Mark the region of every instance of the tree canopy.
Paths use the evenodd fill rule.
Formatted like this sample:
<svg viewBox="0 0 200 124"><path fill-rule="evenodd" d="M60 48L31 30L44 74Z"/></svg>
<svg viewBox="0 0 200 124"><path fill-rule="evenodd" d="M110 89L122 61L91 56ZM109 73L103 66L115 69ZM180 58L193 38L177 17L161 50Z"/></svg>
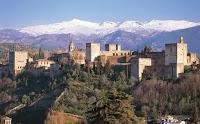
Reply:
<svg viewBox="0 0 200 124"><path fill-rule="evenodd" d="M137 118L134 112L134 108L131 103L132 103L132 97L124 93L120 92L118 92L115 89L109 90L106 95L106 96L103 97L94 102L87 112L87 115L90 123L109 124L136 124L137 122Z"/></svg>

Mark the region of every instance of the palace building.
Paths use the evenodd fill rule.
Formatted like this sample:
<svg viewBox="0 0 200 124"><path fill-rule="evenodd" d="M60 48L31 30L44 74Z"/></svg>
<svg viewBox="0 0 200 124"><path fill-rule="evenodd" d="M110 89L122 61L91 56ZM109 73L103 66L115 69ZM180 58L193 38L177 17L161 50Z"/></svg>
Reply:
<svg viewBox="0 0 200 124"><path fill-rule="evenodd" d="M185 42L183 37L181 37L179 42L175 43L171 43L165 44L165 49L160 52L156 52L148 51L148 54L144 53L138 53L128 50L122 50L121 45L117 44L105 44L105 50L101 50L101 46L100 43L96 43L92 42L90 43L86 43L86 49L77 49L74 43L72 41L68 46L68 52L64 52L56 54L51 55L50 59L45 59L33 60L28 57L28 53L23 51L15 51L9 53L9 69L11 73L15 76L21 72L27 65L27 69L31 70L35 70L42 69L45 71L52 69L55 74L59 67L58 64L62 65L67 64L74 63L82 65L86 65L90 68L100 62L104 66L108 61L112 67L121 67L126 72L127 76L132 77L139 80L143 79L145 77L151 76L155 76L161 78L167 77L173 79L177 79L184 71L185 67L194 64L199 64L199 59L195 53L189 53L187 44Z"/></svg>
<svg viewBox="0 0 200 124"><path fill-rule="evenodd" d="M184 73L184 70L185 66L189 66L193 64L194 63L198 64L199 60L196 54L194 53L188 53L188 48L186 43L185 42L183 37L181 37L179 42L175 43L173 43L165 44L165 48L164 51L160 52L150 52L147 57L147 55L135 54L131 51L127 50L121 50L121 45L117 44L105 44L105 51L101 50L100 49L100 43L87 43L86 46L86 62L89 63L93 63L97 61L101 61L101 64L105 64L108 60L109 61L111 65L116 66L122 65L127 66L129 70L127 71L131 73L129 75L139 80L141 80L142 79L144 75L149 75L158 77L163 78L167 77L169 78L176 79L178 78L180 74Z"/></svg>

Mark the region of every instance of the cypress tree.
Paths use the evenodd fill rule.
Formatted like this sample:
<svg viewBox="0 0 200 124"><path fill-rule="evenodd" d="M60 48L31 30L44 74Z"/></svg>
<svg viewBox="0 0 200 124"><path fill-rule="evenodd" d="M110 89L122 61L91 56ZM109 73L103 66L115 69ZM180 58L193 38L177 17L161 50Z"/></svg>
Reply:
<svg viewBox="0 0 200 124"><path fill-rule="evenodd" d="M131 103L132 103L132 97L124 93L120 92L120 93L118 92L114 89L113 89L109 91L108 92L106 96L99 99L95 102L92 105L88 110L86 114L90 123L105 124L137 124L137 118L134 112L134 108Z"/></svg>

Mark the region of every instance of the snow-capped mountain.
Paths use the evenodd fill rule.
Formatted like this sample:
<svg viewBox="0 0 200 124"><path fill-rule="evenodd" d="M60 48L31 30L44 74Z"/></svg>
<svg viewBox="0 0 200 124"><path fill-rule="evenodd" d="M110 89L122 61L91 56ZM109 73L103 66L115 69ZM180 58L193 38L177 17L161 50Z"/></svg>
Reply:
<svg viewBox="0 0 200 124"><path fill-rule="evenodd" d="M77 35L78 34L86 35L88 36L93 34L103 36L116 31L120 30L128 32L132 32L143 35L142 31L143 32L149 32L147 33L156 32L161 32L166 31L164 32L174 31L176 30L188 28L200 25L200 23L191 22L182 20L154 20L145 22L135 21L114 22L108 22L110 21L99 23L98 23L86 21L75 19L74 19L70 21L66 21L59 23L44 25L32 26L28 26L18 30L21 32L30 34L34 36L37 36L45 34L67 34L69 33Z"/></svg>
<svg viewBox="0 0 200 124"><path fill-rule="evenodd" d="M70 21L66 21L59 23L45 25L33 26L27 27L20 29L20 32L27 33L31 34L35 36L46 34L69 34L67 33L78 34L88 35L95 34L106 34L111 32L115 30L112 29L115 29L117 24L113 22L95 23L87 21L77 20L79 19L74 19Z"/></svg>
<svg viewBox="0 0 200 124"><path fill-rule="evenodd" d="M101 43L103 49L103 45L107 43L116 43L121 44L123 49L137 50L141 50L146 45L152 46L155 50L162 50L165 43L173 42L177 42L179 37L183 36L188 44L189 50L197 53L200 55L199 43L200 39L200 23L191 22L187 21L167 20L154 20L145 22L135 21L113 22L108 21L100 23L97 23L75 19L70 21L66 21L59 23L44 25L33 26L25 27L21 29L13 30L15 29L4 29L0 30L0 43L17 43L28 44L35 47L51 50L59 49L66 50L68 44L72 41L80 48L85 48L85 43L88 42L93 42L93 41Z"/></svg>

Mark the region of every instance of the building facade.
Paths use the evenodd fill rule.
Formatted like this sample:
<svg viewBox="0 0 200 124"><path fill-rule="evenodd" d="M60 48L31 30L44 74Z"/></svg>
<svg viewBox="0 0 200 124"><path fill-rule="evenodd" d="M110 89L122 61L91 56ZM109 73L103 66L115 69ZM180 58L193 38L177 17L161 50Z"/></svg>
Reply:
<svg viewBox="0 0 200 124"><path fill-rule="evenodd" d="M9 70L13 76L15 76L20 73L21 73L21 72L25 67L28 61L28 52L24 51L12 51L14 52L9 52Z"/></svg>
<svg viewBox="0 0 200 124"><path fill-rule="evenodd" d="M199 64L199 61L196 53L188 53L187 56L187 65L198 64Z"/></svg>
<svg viewBox="0 0 200 124"><path fill-rule="evenodd" d="M55 63L55 62L51 60L45 59L39 59L33 62L34 69L35 68L41 68L41 67L45 69L48 69L52 66L50 65Z"/></svg>
<svg viewBox="0 0 200 124"><path fill-rule="evenodd" d="M121 45L117 44L105 44L105 51L121 51Z"/></svg>
<svg viewBox="0 0 200 124"><path fill-rule="evenodd" d="M12 124L12 119L6 116L2 116L1 118L0 116L0 124Z"/></svg>
<svg viewBox="0 0 200 124"><path fill-rule="evenodd" d="M86 54L85 50L76 50L69 52L69 60L74 62L74 63L82 65L83 64L85 64Z"/></svg>
<svg viewBox="0 0 200 124"><path fill-rule="evenodd" d="M98 58L96 57L100 56L100 43L86 43L86 62L88 63L93 62Z"/></svg>

